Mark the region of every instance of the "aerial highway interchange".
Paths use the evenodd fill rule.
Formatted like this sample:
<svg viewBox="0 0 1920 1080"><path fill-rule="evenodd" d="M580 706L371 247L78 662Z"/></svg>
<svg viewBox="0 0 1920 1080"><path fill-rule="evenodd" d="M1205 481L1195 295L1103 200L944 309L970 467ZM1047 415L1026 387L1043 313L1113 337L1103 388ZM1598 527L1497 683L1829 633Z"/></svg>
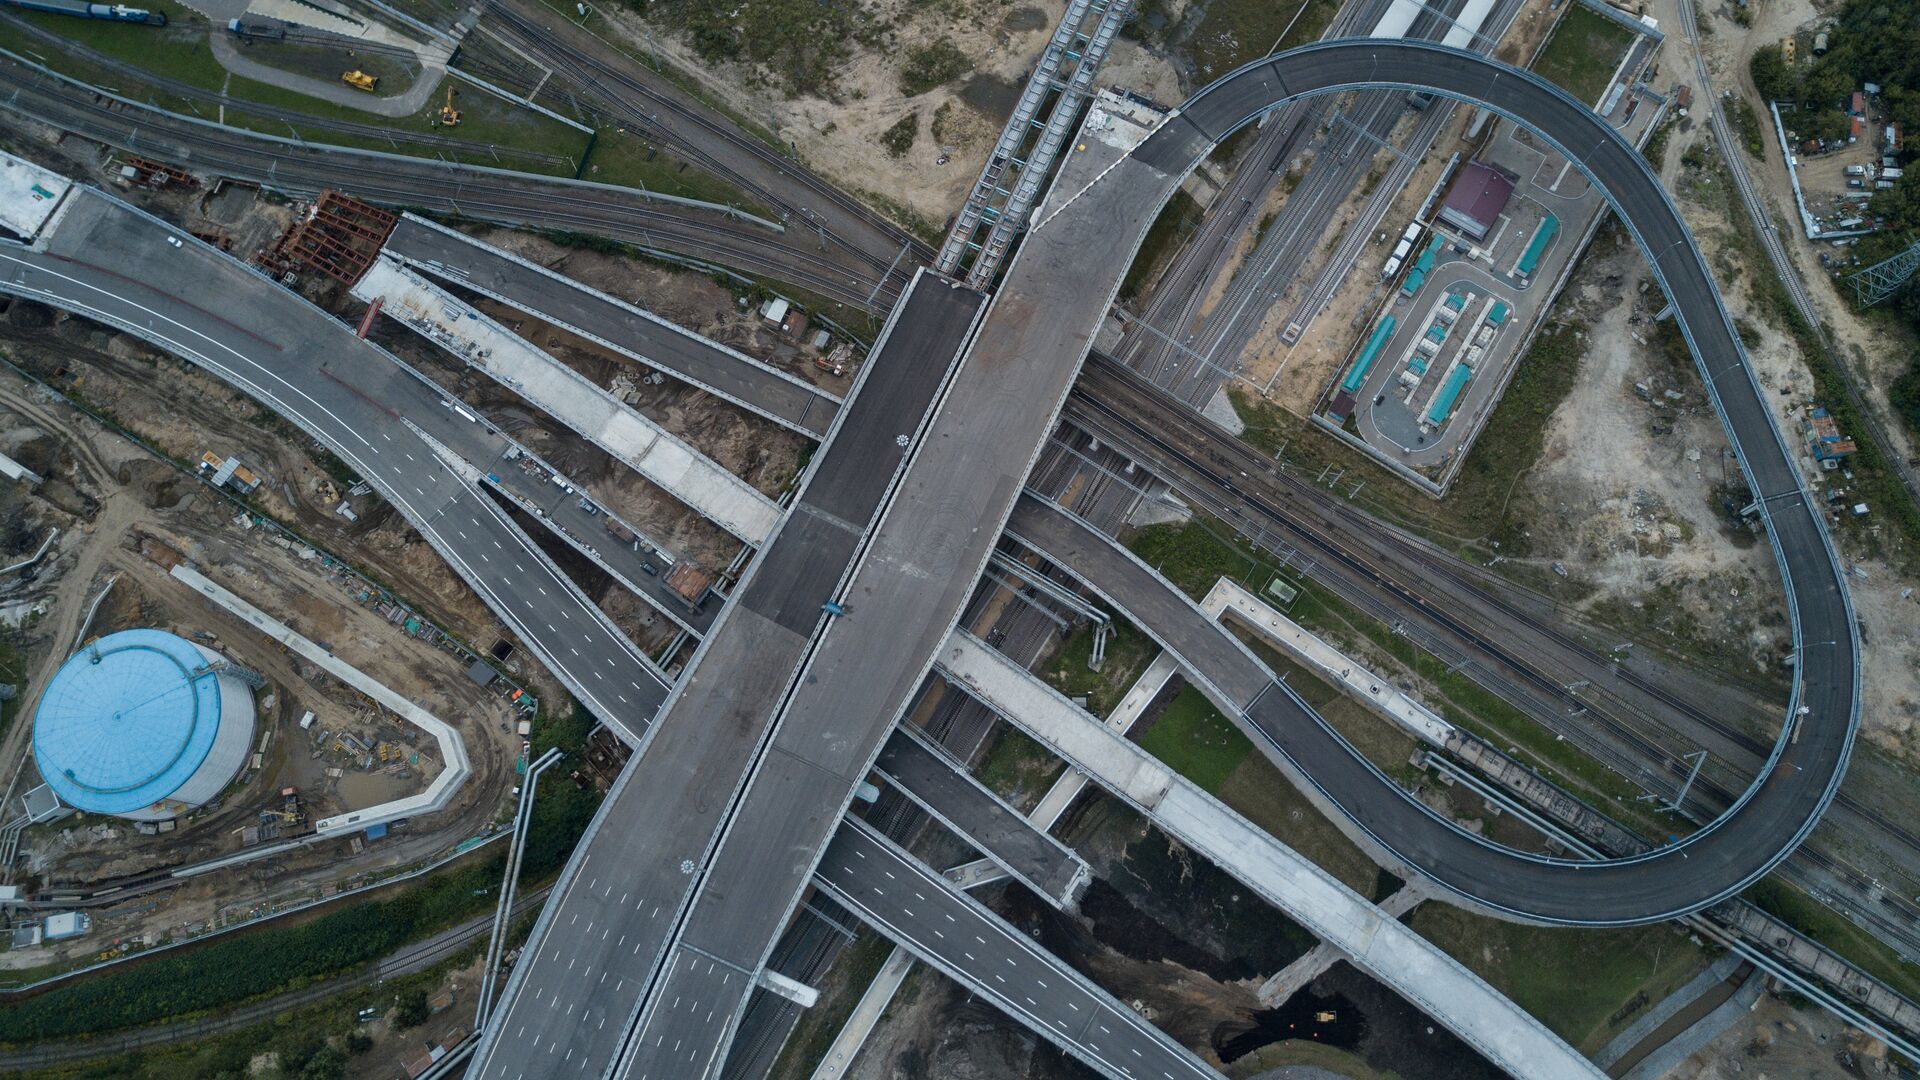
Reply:
<svg viewBox="0 0 1920 1080"><path fill-rule="evenodd" d="M676 679L633 646L482 490L508 440L491 426L450 413L426 378L238 262L109 196L81 188L37 240L0 249L0 289L112 325L205 368L310 433L376 486L555 675L636 752L560 878L471 1055L470 1075L490 1080L567 1074L635 1078L718 1076L782 932L816 887L1090 1067L1110 1076L1216 1076L1195 1054L1036 945L858 816L859 792L1005 537L1013 537L1137 625L1336 822L1380 862L1475 910L1542 925L1623 926L1677 919L1725 901L1787 859L1834 801L1860 720L1860 642L1838 556L1770 411L1707 265L1668 194L1634 148L1583 105L1539 77L1457 47L1358 38L1281 52L1212 83L1090 174L1063 170L995 287L982 293L919 265L929 253L900 240L906 260L880 266L872 247L838 241L826 256L790 240L797 223L748 222L582 189L572 224L807 283L826 295L889 313L871 357L843 400L698 342L658 320L421 221L403 221L386 250L421 269L597 339L820 442L778 526L712 610L674 614L700 642ZM1470 833L1415 800L1173 586L1029 484L1072 393L1096 395L1104 358L1076 391L1093 340L1146 229L1174 190L1218 142L1273 109L1360 89L1420 92L1481 105L1523 126L1567 157L1606 195L1665 290L1753 494L1785 586L1794 652L1793 696L1755 780L1716 820L1683 840L1627 858L1595 861L1524 853ZM554 223L551 187L490 178L447 193L431 167L381 164L365 193L406 202L513 220ZM166 134L197 166L316 185L328 166L314 148L248 146L186 129ZM1497 1015L1443 1017L1509 1073L1569 1068L1548 1032L1493 1038ZM9 69L38 115L112 142L120 115L66 99ZM869 216L839 204L836 229L896 239Z"/></svg>

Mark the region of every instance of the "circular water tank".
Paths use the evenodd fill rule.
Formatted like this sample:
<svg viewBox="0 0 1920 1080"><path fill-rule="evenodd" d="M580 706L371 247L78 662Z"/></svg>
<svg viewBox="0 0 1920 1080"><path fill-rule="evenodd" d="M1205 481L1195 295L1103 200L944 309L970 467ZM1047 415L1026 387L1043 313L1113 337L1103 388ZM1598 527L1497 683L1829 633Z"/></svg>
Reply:
<svg viewBox="0 0 1920 1080"><path fill-rule="evenodd" d="M174 818L216 796L245 763L253 736L254 712L250 686L224 667L217 653L162 630L136 629L107 635L82 648L64 664L48 685L33 718L34 753L39 772L65 803L81 810L142 820Z"/></svg>

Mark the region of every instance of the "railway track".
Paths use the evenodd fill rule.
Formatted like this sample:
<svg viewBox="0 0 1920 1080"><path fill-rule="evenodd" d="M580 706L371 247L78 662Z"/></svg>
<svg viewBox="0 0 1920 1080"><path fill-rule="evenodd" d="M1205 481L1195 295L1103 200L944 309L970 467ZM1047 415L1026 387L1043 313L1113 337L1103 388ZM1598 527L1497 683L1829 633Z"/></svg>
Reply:
<svg viewBox="0 0 1920 1080"><path fill-rule="evenodd" d="M493 172L430 160L394 160L343 148L278 143L235 131L187 123L153 110L78 91L12 63L0 62L0 86L12 90L1 108L108 145L181 164L195 170L303 195L338 185L369 201L502 223L600 234L672 257L690 256L712 269L739 271L793 284L858 310L867 310L873 282L858 269L790 243L779 234L714 213L664 207L606 189L578 187L537 176ZM874 305L888 302L884 288ZM351 163L343 176L342 158Z"/></svg>
<svg viewBox="0 0 1920 1080"><path fill-rule="evenodd" d="M679 91L669 93L650 85L624 66L610 63L586 49L568 45L514 5L492 0L486 8L495 32L615 110L626 121L649 131L653 138L783 213L790 225L800 221L818 229L826 241L903 286L914 266L931 261L934 251L850 195L740 129L729 120L687 102ZM794 196L775 189L781 185L776 178L783 178L858 226L867 235L856 238L851 230L825 228L818 211L795 202ZM710 139L744 157L746 162L727 162L700 143ZM692 127L699 137L684 133L677 125ZM897 259L901 266L888 274Z"/></svg>
<svg viewBox="0 0 1920 1080"><path fill-rule="evenodd" d="M41 27L0 9L0 24L54 45L79 58L150 87L184 99L231 108L300 127L309 132L318 130L388 143L394 142L392 129L387 126L336 119L231 96L142 68ZM570 164L565 156L501 146L430 133L406 132L401 140L409 144L483 156L508 157L516 160L556 166ZM355 48L368 48L356 41ZM398 50L411 57L411 50Z"/></svg>
<svg viewBox="0 0 1920 1080"><path fill-rule="evenodd" d="M40 1044L29 1049L0 1051L0 1069L21 1070L90 1060L240 1030L277 1015L312 1005L361 987L426 970L454 956L491 930L491 913L406 946L356 972L300 988L198 1020L167 1023L70 1042ZM551 889L544 886L515 899L513 915L517 918L536 910Z"/></svg>
<svg viewBox="0 0 1920 1080"><path fill-rule="evenodd" d="M1482 572L1396 533L1376 529L1359 539L1343 522L1348 513L1326 492L1277 470L1265 458L1227 435L1205 430L1187 414L1165 407L1164 394L1096 356L1068 404L1069 419L1087 422L1117 448L1134 451L1148 468L1191 494L1208 494L1230 521L1237 503L1257 513L1295 549L1369 582L1394 601L1387 605L1337 591L1391 625L1412 611L1521 679L1536 699L1535 708L1509 701L1535 716L1559 715L1558 734L1627 778L1656 779L1669 797L1678 791L1691 767L1654 735L1617 713L1647 713L1623 695L1599 699L1569 692L1562 679L1541 669L1537 658L1554 651L1572 676L1587 675L1596 686L1611 678L1669 710L1681 723L1711 733L1754 765L1765 759L1767 747L1751 735L1589 645L1487 586ZM1833 896L1855 916L1900 943L1908 953L1920 953L1920 909L1899 894L1882 891L1874 879L1822 850L1805 845L1784 868L1795 883L1824 894L1832 893L1812 870L1821 870L1877 900ZM1843 791L1835 810L1920 860L1920 835ZM1696 821L1710 821L1735 800L1750 771L1742 770L1730 780L1706 773L1694 783L1685 810ZM1511 627L1510 639L1536 646L1524 657L1473 625ZM1602 727L1609 739L1593 738L1587 725ZM1270 488L1274 494L1265 500L1253 489ZM1668 731L1678 730L1676 723L1653 721ZM1566 714L1578 708L1580 725Z"/></svg>

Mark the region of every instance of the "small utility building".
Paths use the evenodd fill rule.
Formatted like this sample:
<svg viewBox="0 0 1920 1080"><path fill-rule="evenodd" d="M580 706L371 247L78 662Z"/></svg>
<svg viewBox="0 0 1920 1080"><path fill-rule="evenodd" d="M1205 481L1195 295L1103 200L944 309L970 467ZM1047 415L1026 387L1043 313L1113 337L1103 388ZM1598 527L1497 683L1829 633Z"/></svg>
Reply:
<svg viewBox="0 0 1920 1080"><path fill-rule="evenodd" d="M1474 240L1483 240L1492 229L1513 193L1516 177L1505 170L1477 161L1465 164L1443 202L1438 217Z"/></svg>

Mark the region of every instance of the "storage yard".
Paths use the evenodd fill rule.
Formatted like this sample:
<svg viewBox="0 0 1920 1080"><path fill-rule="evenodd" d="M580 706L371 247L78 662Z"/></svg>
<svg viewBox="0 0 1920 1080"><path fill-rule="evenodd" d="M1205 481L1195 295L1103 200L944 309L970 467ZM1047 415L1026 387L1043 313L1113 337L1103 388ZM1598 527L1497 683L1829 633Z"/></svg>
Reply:
<svg viewBox="0 0 1920 1080"><path fill-rule="evenodd" d="M1315 417L1326 430L1347 438L1417 485L1444 492L1485 426L1520 358L1605 210L1601 197L1566 158L1509 122L1472 109L1442 176L1424 194L1412 220L1390 217L1363 263L1381 262L1367 312L1339 370L1321 392ZM1663 94L1642 82L1655 52L1650 39L1636 39L1621 49L1614 77L1605 83L1594 105L1632 141L1645 141L1670 106ZM1551 37L1540 56L1557 57ZM1607 40L1629 33L1615 23ZM1356 278L1376 273L1356 266Z"/></svg>

